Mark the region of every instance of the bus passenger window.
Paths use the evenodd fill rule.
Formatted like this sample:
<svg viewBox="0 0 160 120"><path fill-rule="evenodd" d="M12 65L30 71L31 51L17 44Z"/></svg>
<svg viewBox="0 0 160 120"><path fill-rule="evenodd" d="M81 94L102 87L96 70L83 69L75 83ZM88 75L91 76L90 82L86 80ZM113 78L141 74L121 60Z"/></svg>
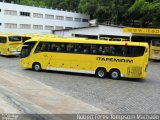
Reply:
<svg viewBox="0 0 160 120"><path fill-rule="evenodd" d="M84 53L88 53L89 52L88 49L84 49L83 52Z"/></svg>
<svg viewBox="0 0 160 120"><path fill-rule="evenodd" d="M61 48L59 47L57 47L57 52L61 51Z"/></svg>
<svg viewBox="0 0 160 120"><path fill-rule="evenodd" d="M110 53L110 49L109 46L105 46L104 49L107 55L111 54Z"/></svg>
<svg viewBox="0 0 160 120"><path fill-rule="evenodd" d="M97 53L97 50L94 49L93 51L92 49L92 53L95 54Z"/></svg>
<svg viewBox="0 0 160 120"><path fill-rule="evenodd" d="M53 43L52 42L51 47L50 51L52 52L55 52L56 51L56 47L55 43Z"/></svg>
<svg viewBox="0 0 160 120"><path fill-rule="evenodd" d="M100 45L98 50L100 54L101 52L102 54L103 47L101 46Z"/></svg>
<svg viewBox="0 0 160 120"><path fill-rule="evenodd" d="M113 46L110 47L111 55L115 55L115 47Z"/></svg>
<svg viewBox="0 0 160 120"><path fill-rule="evenodd" d="M42 43L39 43L35 51L35 53L41 52Z"/></svg>
<svg viewBox="0 0 160 120"><path fill-rule="evenodd" d="M77 47L76 49L75 47L74 52L77 53L78 51Z"/></svg>
<svg viewBox="0 0 160 120"><path fill-rule="evenodd" d="M71 44L67 44L67 46L66 47L68 48L66 48L67 52L74 52L73 47L73 45Z"/></svg>
<svg viewBox="0 0 160 120"><path fill-rule="evenodd" d="M104 50L103 49L102 54L106 54L106 51Z"/></svg>

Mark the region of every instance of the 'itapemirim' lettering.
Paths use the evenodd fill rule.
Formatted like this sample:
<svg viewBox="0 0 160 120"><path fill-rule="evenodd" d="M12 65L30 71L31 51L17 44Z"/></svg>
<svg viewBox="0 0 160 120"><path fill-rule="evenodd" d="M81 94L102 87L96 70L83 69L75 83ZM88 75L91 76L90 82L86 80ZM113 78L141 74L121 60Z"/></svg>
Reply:
<svg viewBox="0 0 160 120"><path fill-rule="evenodd" d="M129 59L124 59L112 58L98 57L97 56L97 61L104 61L117 62L122 62L129 63L133 63L133 60Z"/></svg>

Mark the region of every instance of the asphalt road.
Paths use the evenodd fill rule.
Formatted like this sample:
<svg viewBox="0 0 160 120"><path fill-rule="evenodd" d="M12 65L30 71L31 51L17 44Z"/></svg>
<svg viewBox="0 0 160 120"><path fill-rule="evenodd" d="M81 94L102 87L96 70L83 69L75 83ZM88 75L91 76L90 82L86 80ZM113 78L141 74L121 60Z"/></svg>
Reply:
<svg viewBox="0 0 160 120"><path fill-rule="evenodd" d="M94 77L96 76L91 75L77 74L60 72L50 71L34 72L36 71L25 69L21 69L19 66L19 58L17 57L8 57L0 56L0 68L8 71L12 73L17 73L27 77L33 78L35 80L43 83L46 85L59 90L63 92L67 95L71 96L75 98L102 110L103 111L108 111L111 113L125 114L127 113L138 114L142 113L147 114L151 114L160 113L160 61L150 61L149 63L148 70L148 74L147 78L139 80L126 79L116 80L112 80L108 78L102 79Z"/></svg>

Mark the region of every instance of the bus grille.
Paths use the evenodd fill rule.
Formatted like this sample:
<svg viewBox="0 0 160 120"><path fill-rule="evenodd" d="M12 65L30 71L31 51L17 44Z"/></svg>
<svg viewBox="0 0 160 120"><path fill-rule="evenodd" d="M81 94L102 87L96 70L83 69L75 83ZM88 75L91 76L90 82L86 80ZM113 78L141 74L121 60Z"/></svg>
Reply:
<svg viewBox="0 0 160 120"><path fill-rule="evenodd" d="M142 75L142 67L136 66L138 67L128 67L127 70L127 76L130 77L141 77Z"/></svg>

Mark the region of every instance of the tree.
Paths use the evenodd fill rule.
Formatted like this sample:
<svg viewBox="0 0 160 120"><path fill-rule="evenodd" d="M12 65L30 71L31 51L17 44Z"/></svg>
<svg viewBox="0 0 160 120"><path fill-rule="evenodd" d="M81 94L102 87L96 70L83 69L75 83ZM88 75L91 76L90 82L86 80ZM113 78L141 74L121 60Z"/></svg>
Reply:
<svg viewBox="0 0 160 120"><path fill-rule="evenodd" d="M119 25L119 24L129 26L136 26L135 21L139 21L139 27L147 27L160 26L160 20L159 22L160 16L160 0L6 0L4 1L9 2L13 1L16 3L24 5L30 5L53 8L54 9L60 9L72 11L76 11L88 14L88 16L89 14L91 19L98 19L99 22L102 23L106 21L110 23L113 23Z"/></svg>

